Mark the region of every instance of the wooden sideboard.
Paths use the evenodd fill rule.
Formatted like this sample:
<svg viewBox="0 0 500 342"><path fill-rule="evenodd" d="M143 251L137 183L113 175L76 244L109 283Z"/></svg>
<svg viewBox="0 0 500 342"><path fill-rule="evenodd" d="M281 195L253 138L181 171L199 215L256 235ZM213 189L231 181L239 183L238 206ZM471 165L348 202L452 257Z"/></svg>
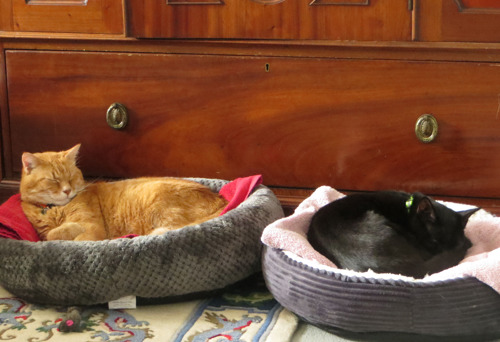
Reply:
<svg viewBox="0 0 500 342"><path fill-rule="evenodd" d="M0 63L1 169L0 200L17 191L23 151L61 150L82 142L80 165L87 177L116 178L148 175L231 179L257 173L263 174L265 184L273 188L286 208L292 208L320 184L346 191L389 189L417 190L441 198L480 205L500 214L500 75L500 3L489 0L417 0L411 1L341 0L8 0L0 2ZM109 107L119 102L129 118L124 128L112 128L106 119ZM428 139L435 124L438 132L430 143L418 140L416 132ZM112 108L108 115L119 121L124 113ZM430 114L437 121L423 120L416 131L417 121L425 114Z"/></svg>

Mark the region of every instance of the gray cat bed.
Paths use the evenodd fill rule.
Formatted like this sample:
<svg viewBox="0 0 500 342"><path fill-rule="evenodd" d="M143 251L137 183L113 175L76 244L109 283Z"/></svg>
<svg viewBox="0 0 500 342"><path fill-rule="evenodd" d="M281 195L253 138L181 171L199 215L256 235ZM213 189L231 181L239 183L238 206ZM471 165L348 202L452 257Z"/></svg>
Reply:
<svg viewBox="0 0 500 342"><path fill-rule="evenodd" d="M260 271L262 246L259 240L263 230L268 224L283 216L281 205L270 189L260 185L236 208L219 217L198 225L189 226L158 236L144 236L92 242L58 241L34 242L6 239L0 239L0 284L11 293L31 302L61 305L89 305L103 303L129 295L145 298L156 298L175 297L221 289ZM207 179L193 179L218 192L227 181Z"/></svg>
<svg viewBox="0 0 500 342"><path fill-rule="evenodd" d="M482 211L470 219L465 232L473 244L463 262L457 266L422 279L415 279L398 275L367 272L363 273L340 269L314 250L307 241L306 236L310 220L318 208L343 195L328 187L321 187L298 207L294 214L274 222L264 230L262 240L266 245L263 254L263 272L268 288L278 302L304 320L329 331L358 339L366 338L372 340L378 337L382 340L417 340L430 341L437 337L440 342L445 338L455 340L487 341L500 336L500 219Z"/></svg>

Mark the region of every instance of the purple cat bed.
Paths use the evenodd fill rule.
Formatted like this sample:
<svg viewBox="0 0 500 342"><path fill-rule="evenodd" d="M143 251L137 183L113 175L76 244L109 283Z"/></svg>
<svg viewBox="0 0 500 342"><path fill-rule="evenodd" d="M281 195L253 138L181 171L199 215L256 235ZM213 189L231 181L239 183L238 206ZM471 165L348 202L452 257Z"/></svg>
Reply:
<svg viewBox="0 0 500 342"><path fill-rule="evenodd" d="M446 337L465 338L470 337L487 339L500 336L500 219L482 211L471 217L465 231L473 246L469 249L465 259L457 266L418 280L394 274L379 274L372 272L357 272L339 269L332 263L314 250L307 241L306 235L311 218L320 207L343 196L332 188L322 186L300 205L292 216L281 219L265 228L262 239L266 246L263 253L263 271L269 290L282 305L310 323L334 332L345 331L357 333L399 333ZM456 210L464 209L463 205L449 204Z"/></svg>

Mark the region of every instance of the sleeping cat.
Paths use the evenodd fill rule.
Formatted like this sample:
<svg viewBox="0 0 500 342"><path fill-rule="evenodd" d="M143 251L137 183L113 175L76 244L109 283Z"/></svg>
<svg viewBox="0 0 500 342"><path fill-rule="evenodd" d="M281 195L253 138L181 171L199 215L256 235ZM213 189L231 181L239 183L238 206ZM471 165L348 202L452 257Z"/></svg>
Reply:
<svg viewBox="0 0 500 342"><path fill-rule="evenodd" d="M363 272L370 269L378 273L390 273L422 278L427 274L435 273L458 264L464 257L471 244L464 234L464 229L469 217L480 208L460 212L456 212L418 192L412 194L394 191L378 191L380 192L352 194L331 203L319 209L312 219L308 234L308 238L312 246L340 268Z"/></svg>
<svg viewBox="0 0 500 342"><path fill-rule="evenodd" d="M226 200L206 187L196 182L173 178L139 178L113 182L85 183L81 171L75 166L80 144L66 151L58 152L24 153L22 157L23 166L20 189L23 210L27 217L39 234L42 240L98 240L109 239L131 234L161 234L167 231L202 222L218 216L227 204Z"/></svg>

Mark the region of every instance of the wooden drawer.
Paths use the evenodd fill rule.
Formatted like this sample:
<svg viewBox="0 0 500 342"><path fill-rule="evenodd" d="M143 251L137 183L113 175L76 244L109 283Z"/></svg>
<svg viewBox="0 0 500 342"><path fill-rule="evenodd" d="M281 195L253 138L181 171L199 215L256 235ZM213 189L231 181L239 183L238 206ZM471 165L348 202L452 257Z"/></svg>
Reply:
<svg viewBox="0 0 500 342"><path fill-rule="evenodd" d="M24 32L44 32L77 33L124 34L123 11L122 0L2 0L0 3L0 30Z"/></svg>
<svg viewBox="0 0 500 342"><path fill-rule="evenodd" d="M418 39L426 41L478 42L500 42L500 1L496 0L421 0L416 3L416 16L418 31Z"/></svg>
<svg viewBox="0 0 500 342"><path fill-rule="evenodd" d="M406 1L331 0L233 0L229 1L215 0L127 0L131 36L137 37L158 38L210 38L253 39L319 39L342 40L411 40L411 12Z"/></svg>
<svg viewBox="0 0 500 342"><path fill-rule="evenodd" d="M342 189L353 190L398 189L417 190L436 195L500 197L500 141L500 65L472 63L349 60L285 58L67 52L6 51L6 61L10 116L10 138L5 141L7 175L19 176L21 152L67 148L79 142L83 143L81 164L87 176L120 177L151 175L192 176L229 179L262 172L266 185L312 188L326 184ZM439 124L439 133L435 142L424 144L417 140L414 130L416 120L422 113L433 113ZM109 128L104 117L107 109L112 102L120 102L129 109L129 124L120 131Z"/></svg>

